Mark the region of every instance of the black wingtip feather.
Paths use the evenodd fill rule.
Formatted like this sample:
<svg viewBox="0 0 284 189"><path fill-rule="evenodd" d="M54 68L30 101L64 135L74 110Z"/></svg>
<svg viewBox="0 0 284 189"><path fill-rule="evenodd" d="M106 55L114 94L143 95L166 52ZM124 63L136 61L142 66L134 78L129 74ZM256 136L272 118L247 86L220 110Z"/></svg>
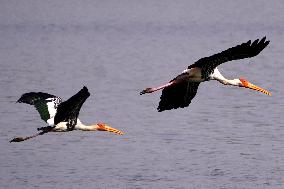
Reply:
<svg viewBox="0 0 284 189"><path fill-rule="evenodd" d="M81 90L81 92L87 94L89 97L90 95L90 94L87 87L85 85Z"/></svg>
<svg viewBox="0 0 284 189"><path fill-rule="evenodd" d="M34 104L41 100L53 97L56 97L53 95L51 95L47 93L37 92L29 92L24 94L19 98L17 102L20 103L24 103L32 105L36 105Z"/></svg>
<svg viewBox="0 0 284 189"><path fill-rule="evenodd" d="M266 40L266 36L264 36L259 43L262 43ZM257 40L258 40L258 39L257 38Z"/></svg>
<svg viewBox="0 0 284 189"><path fill-rule="evenodd" d="M230 48L221 52L208 57L205 57L200 59L193 64L187 67L190 69L194 67L198 67L202 69L202 76L203 78L207 78L211 73L213 73L214 69L221 64L226 62L239 59L250 58L256 56L268 45L270 41L266 41L266 36L264 36L261 40L257 39L252 42L251 40L250 40L246 42Z"/></svg>
<svg viewBox="0 0 284 189"><path fill-rule="evenodd" d="M259 39L257 39L250 45L253 46L254 46L258 43ZM260 41L260 43L261 43L261 42Z"/></svg>

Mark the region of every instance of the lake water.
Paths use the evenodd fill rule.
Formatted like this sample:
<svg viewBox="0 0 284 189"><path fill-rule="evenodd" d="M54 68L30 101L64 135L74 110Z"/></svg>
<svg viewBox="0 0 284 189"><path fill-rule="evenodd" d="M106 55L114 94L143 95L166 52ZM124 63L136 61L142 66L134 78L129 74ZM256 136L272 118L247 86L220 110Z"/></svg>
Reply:
<svg viewBox="0 0 284 189"><path fill-rule="evenodd" d="M254 189L264 188L279 189L284 187L284 117L283 86L284 2L280 1L200 1L89 1L12 1L0 1L0 63L1 67L0 82L0 149L0 188L105 188L128 189L171 188L175 189L190 188ZM139 92L146 87L155 86L167 82L188 66L200 58L214 54L243 42L263 37L265 35L271 41L268 47L257 57L223 64L219 69L224 76L230 78L245 77L250 81L272 92L272 97L248 89L224 86L215 81L202 83L196 96L189 107L171 111L157 112L160 93L140 96ZM67 99L81 89L84 85L88 87L91 95L83 106L79 118L87 124L101 122L105 122L125 132L124 137L104 132L85 132L51 133L20 143L9 143L10 139L16 136L26 136L35 133L37 127L46 126L34 108L28 105L15 103L23 93L33 91L47 92Z"/></svg>

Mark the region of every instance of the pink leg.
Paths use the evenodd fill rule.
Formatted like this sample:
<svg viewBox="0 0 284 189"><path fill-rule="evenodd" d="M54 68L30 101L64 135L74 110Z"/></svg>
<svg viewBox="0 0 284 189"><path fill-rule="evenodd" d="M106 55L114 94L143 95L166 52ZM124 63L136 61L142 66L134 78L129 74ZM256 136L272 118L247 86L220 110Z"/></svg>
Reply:
<svg viewBox="0 0 284 189"><path fill-rule="evenodd" d="M169 82L169 83L162 85L158 87L151 88L147 88L140 92L140 95L147 93L151 93L165 88L170 86L174 84L176 82Z"/></svg>
<svg viewBox="0 0 284 189"><path fill-rule="evenodd" d="M33 135L26 137L16 137L9 141L11 142L9 143L14 142L21 142L29 139L34 138L40 135L42 135L51 131L53 131L51 130L55 127L50 127L49 125L49 128L42 131Z"/></svg>

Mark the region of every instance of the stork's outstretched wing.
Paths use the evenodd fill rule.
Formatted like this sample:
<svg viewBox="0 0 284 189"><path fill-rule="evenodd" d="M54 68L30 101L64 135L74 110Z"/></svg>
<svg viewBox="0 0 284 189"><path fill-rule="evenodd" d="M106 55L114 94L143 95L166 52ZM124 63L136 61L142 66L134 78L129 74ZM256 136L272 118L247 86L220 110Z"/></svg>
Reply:
<svg viewBox="0 0 284 189"><path fill-rule="evenodd" d="M191 102L191 101L195 96L197 92L199 84L201 83L197 82L189 82L185 81L169 87L163 89L158 108L157 108L159 112L166 110L169 110L174 109L187 107Z"/></svg>
<svg viewBox="0 0 284 189"><path fill-rule="evenodd" d="M253 57L257 55L268 45L270 41L266 41L266 37L263 37L259 42L259 39L255 40L252 44L250 40L249 41L228 49L217 54L213 55L209 57L205 57L200 59L196 62L188 67L188 69L196 67L198 67L202 69L202 76L203 78L207 78L214 70L217 66L223 63L233 60L248 58Z"/></svg>
<svg viewBox="0 0 284 189"><path fill-rule="evenodd" d="M30 104L30 105L34 105L35 107L38 111L42 119L46 122L50 119L54 117L56 113L58 105L62 102L61 98L47 93L37 92L29 92L31 93L26 93L21 96L21 98L16 102Z"/></svg>
<svg viewBox="0 0 284 189"><path fill-rule="evenodd" d="M81 107L85 101L90 95L90 94L88 91L87 87L84 86L79 92L70 98L66 101L63 102L58 106L56 116L55 114L54 123L55 125L61 122L67 122L67 130L73 130L76 124L77 124L77 120Z"/></svg>

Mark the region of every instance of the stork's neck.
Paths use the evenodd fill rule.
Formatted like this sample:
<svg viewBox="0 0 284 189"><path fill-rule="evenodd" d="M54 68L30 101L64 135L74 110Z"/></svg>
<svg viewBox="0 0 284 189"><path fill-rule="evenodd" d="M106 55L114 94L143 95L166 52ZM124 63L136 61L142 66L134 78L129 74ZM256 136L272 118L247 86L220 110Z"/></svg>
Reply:
<svg viewBox="0 0 284 189"><path fill-rule="evenodd" d="M216 80L225 85L228 85L239 86L243 83L238 79L227 79L221 74L217 68L216 67L213 73L213 74L210 75L210 79Z"/></svg>
<svg viewBox="0 0 284 189"><path fill-rule="evenodd" d="M225 85L240 86L241 83L239 79L235 79L229 80L231 79L227 79L223 80L217 80L220 82Z"/></svg>
<svg viewBox="0 0 284 189"><path fill-rule="evenodd" d="M98 125L96 124L91 125L87 125L83 124L80 120L79 123L78 121L75 127L76 130L87 131L97 131L98 129Z"/></svg>

